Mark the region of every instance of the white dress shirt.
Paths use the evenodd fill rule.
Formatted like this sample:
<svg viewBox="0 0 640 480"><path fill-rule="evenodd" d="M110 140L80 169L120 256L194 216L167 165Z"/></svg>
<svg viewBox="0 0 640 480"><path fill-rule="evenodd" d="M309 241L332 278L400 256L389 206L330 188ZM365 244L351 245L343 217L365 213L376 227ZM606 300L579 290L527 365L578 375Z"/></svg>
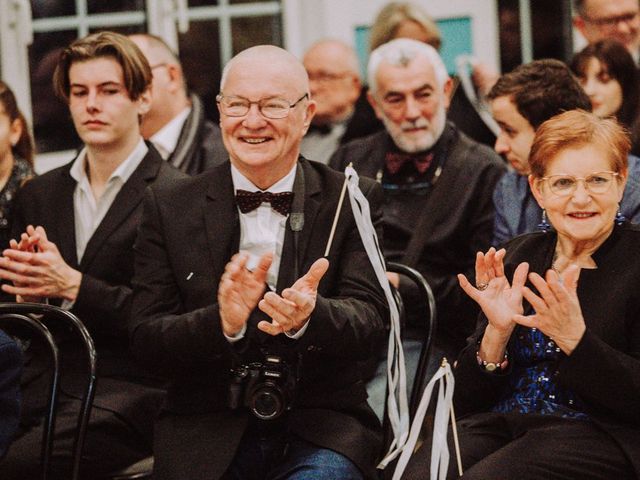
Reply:
<svg viewBox="0 0 640 480"><path fill-rule="evenodd" d="M247 267L250 271L256 268L261 258L265 253L273 252L273 261L267 275L267 283L272 292L276 289L286 229L287 216L282 215L271 208L270 203L263 203L256 209L247 213L243 213L238 210L240 222L240 240L239 251L249 253L249 258L247 262ZM235 166L231 165L231 172L234 191L240 189L252 192L261 190L243 175ZM292 191L296 174L297 162L288 174L266 190L272 193L278 193ZM229 341L233 342L242 339L246 331L246 324L239 333L232 337L226 336ZM292 338L299 338L305 332L308 322L295 334L286 334Z"/></svg>
<svg viewBox="0 0 640 480"><path fill-rule="evenodd" d="M149 138L164 160L168 159L174 151L176 147L184 124L191 111L191 107L187 107L183 110L157 132Z"/></svg>
<svg viewBox="0 0 640 480"><path fill-rule="evenodd" d="M122 187L141 163L148 151L148 148L141 136L137 145L128 157L116 168L107 181L107 185L102 195L98 199L94 196L87 173L86 158L87 153L84 147L70 168L70 175L77 183L73 196L74 210L74 220L77 260L80 264L88 242L104 218ZM75 302L64 300L62 304L62 308L71 308Z"/></svg>
<svg viewBox="0 0 640 480"><path fill-rule="evenodd" d="M139 142L131 153L115 170L108 179L106 187L102 195L98 199L94 196L86 169L86 148L81 151L70 170L70 175L76 180L77 184L74 194L74 211L76 246L78 263L82 259L86 246L91 237L104 218L120 190L142 161L149 150L142 137Z"/></svg>

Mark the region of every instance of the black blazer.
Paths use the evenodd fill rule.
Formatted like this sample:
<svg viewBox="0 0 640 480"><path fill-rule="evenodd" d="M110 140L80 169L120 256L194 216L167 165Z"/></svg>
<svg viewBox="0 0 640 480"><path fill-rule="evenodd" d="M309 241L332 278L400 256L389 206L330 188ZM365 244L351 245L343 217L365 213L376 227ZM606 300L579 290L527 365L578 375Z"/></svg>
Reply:
<svg viewBox="0 0 640 480"><path fill-rule="evenodd" d="M73 162L53 170L31 180L19 191L15 207L14 238L18 238L28 225L43 226L50 240L56 244L64 260L72 267L82 272L83 276L77 299L71 310L83 321L95 342L98 354L98 387L95 404L116 411L136 424L149 415L139 400L145 393L118 386L117 381L122 380L136 381L151 378L131 357L128 350L127 321L130 314L132 290L131 281L133 274L133 246L142 212L142 201L145 189L153 183L167 185L186 176L166 163L151 144L147 143L149 151L119 192L104 218L89 241L81 262L77 260L75 234L73 194L77 184L69 172ZM70 373L84 363L75 361L74 355L83 355L74 347L65 352L65 388L75 389L81 385L80 380ZM115 382L104 380L110 376Z"/></svg>
<svg viewBox="0 0 640 480"><path fill-rule="evenodd" d="M131 340L133 352L149 367L173 375L163 418L169 420L156 429L156 478L212 479L220 477L230 462L247 423L248 412L232 413L226 406L230 368L233 359L261 359L260 348L282 350L298 361L302 369L294 406L287 418L287 426L294 433L315 444L338 451L351 459L369 476L373 477L376 457L380 452L379 423L366 403L367 396L356 362L372 355L383 329L383 320L387 315L387 305L355 226L348 199L343 205L329 258L330 268L320 283L316 306L307 330L299 340L292 340L282 336L272 337L257 330L256 323L266 317L256 309L250 318L245 339L233 346L223 336L217 302L218 282L231 256L239 250L239 218L234 196L229 162L191 179L183 180L168 188L151 188L145 200L145 210L137 243ZM297 248L301 275L317 259L323 256L344 178L330 168L301 158L298 164L304 175L304 225ZM291 230L287 226L278 282L278 292L296 281L293 265L296 251ZM380 222L381 189L365 179L360 186L370 202L374 222Z"/></svg>
<svg viewBox="0 0 640 480"><path fill-rule="evenodd" d="M598 269L582 269L578 284L578 295L587 330L571 355L562 357L557 363L556 381L564 387L572 390L586 406L586 412L596 425L610 434L629 458L636 472L640 478L640 298L637 293L640 282L640 258L634 254L640 247L640 225L625 224L616 227L611 235L593 255ZM510 371L504 375L489 374L479 367L476 359L477 343L481 338L488 322L483 315L478 329L461 355L455 370L456 386L454 397L457 413L462 416L489 410L497 401L508 384ZM531 270L542 275L551 267L556 246L556 233L550 232L523 235L506 244L505 271L510 280L519 262L528 262ZM531 313L531 308L525 301L525 314Z"/></svg>
<svg viewBox="0 0 640 480"><path fill-rule="evenodd" d="M450 140L441 174L430 193L423 214L414 220L414 233L401 259L393 259L416 269L425 276L433 290L436 300L438 319L438 343L448 350L457 351L463 347L466 339L473 331L478 310L459 287L456 275L460 272L473 276L476 251L486 251L491 244L494 219L492 196L494 186L506 169L504 162L491 149L468 138L449 122L440 139L446 137ZM384 167L385 155L392 148L393 142L389 135L384 131L351 142L341 148L332 156L329 165L341 171L352 161L353 167L361 176L376 178Z"/></svg>

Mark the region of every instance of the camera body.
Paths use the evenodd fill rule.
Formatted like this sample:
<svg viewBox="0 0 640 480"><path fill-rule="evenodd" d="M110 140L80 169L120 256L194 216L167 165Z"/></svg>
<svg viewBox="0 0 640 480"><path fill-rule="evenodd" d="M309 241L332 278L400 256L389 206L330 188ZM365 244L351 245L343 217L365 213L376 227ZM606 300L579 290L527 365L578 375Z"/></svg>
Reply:
<svg viewBox="0 0 640 480"><path fill-rule="evenodd" d="M273 420L280 417L283 413L291 408L296 382L296 375L289 365L279 356L266 354L264 362L254 362L236 367L231 369L231 377L229 387L228 405L233 411L243 406L247 407L253 415L262 420Z"/></svg>

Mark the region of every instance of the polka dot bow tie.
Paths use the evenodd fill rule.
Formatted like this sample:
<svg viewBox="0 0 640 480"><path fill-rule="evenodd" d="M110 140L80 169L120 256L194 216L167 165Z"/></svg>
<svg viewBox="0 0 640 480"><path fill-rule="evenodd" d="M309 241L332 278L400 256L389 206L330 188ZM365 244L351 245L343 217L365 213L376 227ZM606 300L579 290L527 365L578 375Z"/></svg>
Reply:
<svg viewBox="0 0 640 480"><path fill-rule="evenodd" d="M291 206L293 198L293 192L288 192L274 193L266 191L262 192L262 191L251 192L239 189L236 192L236 202L239 208L242 213L248 213L258 208L262 202L270 203L272 209L285 216L289 214L291 210Z"/></svg>

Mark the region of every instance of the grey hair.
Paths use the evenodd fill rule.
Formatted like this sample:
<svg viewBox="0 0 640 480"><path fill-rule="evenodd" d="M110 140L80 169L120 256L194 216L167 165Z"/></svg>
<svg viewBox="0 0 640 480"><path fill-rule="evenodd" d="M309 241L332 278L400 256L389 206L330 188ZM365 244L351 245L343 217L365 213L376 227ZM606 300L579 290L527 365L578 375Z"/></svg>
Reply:
<svg viewBox="0 0 640 480"><path fill-rule="evenodd" d="M382 62L385 61L395 66L406 66L416 58L422 56L431 64L434 69L436 78L439 88L443 88L449 77L448 73L442 59L435 48L430 45L412 39L404 38L399 38L384 44L377 48L371 53L368 64L368 84L371 92L375 93L377 89L376 76Z"/></svg>

